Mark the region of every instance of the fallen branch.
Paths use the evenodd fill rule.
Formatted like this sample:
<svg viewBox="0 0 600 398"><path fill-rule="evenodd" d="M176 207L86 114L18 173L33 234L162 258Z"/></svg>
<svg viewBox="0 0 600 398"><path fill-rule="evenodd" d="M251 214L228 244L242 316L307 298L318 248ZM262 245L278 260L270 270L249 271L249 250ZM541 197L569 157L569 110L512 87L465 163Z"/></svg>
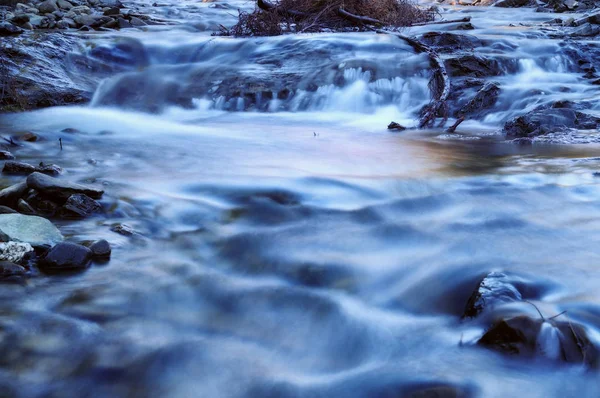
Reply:
<svg viewBox="0 0 600 398"><path fill-rule="evenodd" d="M383 30L375 30L380 34L389 34L399 38L406 42L418 53L427 53L434 71L429 83L429 87L432 93L432 101L425 108L421 116L418 128L428 127L432 127L438 115L441 113L442 119L438 127L443 127L447 121L448 117L448 107L447 103L450 93L450 80L444 62L435 51L424 44L415 39L395 32L391 32Z"/></svg>
<svg viewBox="0 0 600 398"><path fill-rule="evenodd" d="M364 16L355 15L347 11L340 7L337 12L341 17L350 21L354 23L368 25L382 26L385 25L383 22L376 19Z"/></svg>
<svg viewBox="0 0 600 398"><path fill-rule="evenodd" d="M284 9L272 3L267 0L257 0L257 4L259 8L265 11L272 12L276 12L280 14L295 17L306 17L310 14L300 11L291 9Z"/></svg>
<svg viewBox="0 0 600 398"><path fill-rule="evenodd" d="M465 117L463 116L459 117L454 124L445 131L449 133L454 133L459 125L465 120Z"/></svg>
<svg viewBox="0 0 600 398"><path fill-rule="evenodd" d="M462 23L469 22L471 21L471 17L464 17L466 18L451 20L434 21L428 22L421 22L412 24L411 26L421 26L434 25L441 24Z"/></svg>

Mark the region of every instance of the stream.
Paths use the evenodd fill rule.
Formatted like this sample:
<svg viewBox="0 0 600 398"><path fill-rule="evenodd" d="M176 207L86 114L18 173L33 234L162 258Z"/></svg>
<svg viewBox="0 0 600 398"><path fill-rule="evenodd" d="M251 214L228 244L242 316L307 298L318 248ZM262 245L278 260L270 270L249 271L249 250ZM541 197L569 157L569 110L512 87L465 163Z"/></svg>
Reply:
<svg viewBox="0 0 600 398"><path fill-rule="evenodd" d="M438 129L390 131L385 128L391 120L410 127L417 124L419 110L430 101L428 59L394 36L360 32L311 34L243 39L210 35L221 24L231 27L239 9L252 10L253 2L231 0L211 2L165 0L152 7L158 16L177 24L111 32L83 33L86 45L68 58L73 74L99 83L90 105L57 107L0 116L0 129L8 134L32 130L44 139L20 149L20 161L58 163L70 179L104 186L104 216L56 224L70 241L106 238L114 247L111 261L78 274L32 277L24 284L0 284L0 397L402 397L427 391L441 397L597 397L600 386L598 370L538 357L509 356L472 344L484 331L482 324L460 321L468 299L482 277L493 270L517 275L540 292L535 304L546 317L561 313L585 327L593 344L600 345L600 233L600 135L556 136L524 146L507 141L500 131L505 121L542 105L561 100L590 104L590 112L600 115L600 91L585 78L567 54L573 43L553 36L552 27L540 29L538 25L558 16L527 9L445 6L442 16L448 20L470 15L475 29L463 32L482 40L469 51L496 59L498 72L481 78L498 83L502 90L494 109L480 120L466 120L453 135ZM455 24L409 28L403 34L453 31ZM137 231L130 237L118 235L109 228L123 222ZM535 307L517 302L518 311L537 317ZM4 185L17 181L2 175Z"/></svg>

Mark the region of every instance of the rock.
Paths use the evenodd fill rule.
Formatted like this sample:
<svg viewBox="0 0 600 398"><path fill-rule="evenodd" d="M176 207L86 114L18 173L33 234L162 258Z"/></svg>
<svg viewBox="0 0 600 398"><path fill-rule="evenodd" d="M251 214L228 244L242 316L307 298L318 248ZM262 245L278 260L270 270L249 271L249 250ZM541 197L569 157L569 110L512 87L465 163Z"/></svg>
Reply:
<svg viewBox="0 0 600 398"><path fill-rule="evenodd" d="M48 217L52 217L57 213L59 206L52 201L41 197L38 192L34 190L30 190L28 194L25 199L36 211L39 214Z"/></svg>
<svg viewBox="0 0 600 398"><path fill-rule="evenodd" d="M27 132L20 137L20 138L22 141L31 142L37 142L39 138L35 133L29 132Z"/></svg>
<svg viewBox="0 0 600 398"><path fill-rule="evenodd" d="M29 203L22 199L19 199L17 206L17 210L22 214L31 215L37 215L37 213L35 210Z"/></svg>
<svg viewBox="0 0 600 398"><path fill-rule="evenodd" d="M117 20L119 25L119 29L132 28L133 26L131 23L123 18L118 18Z"/></svg>
<svg viewBox="0 0 600 398"><path fill-rule="evenodd" d="M58 0L57 3L58 7L63 10L69 10L73 8L73 5L69 2L65 0Z"/></svg>
<svg viewBox="0 0 600 398"><path fill-rule="evenodd" d="M489 76L498 76L503 74L497 61L473 55L465 55L463 56L457 57L446 60L446 66L450 75L455 76L486 77Z"/></svg>
<svg viewBox="0 0 600 398"><path fill-rule="evenodd" d="M8 206L12 208L16 207L17 203L20 198L24 196L28 189L27 184L23 182L23 183L16 184L6 188L0 191L0 205Z"/></svg>
<svg viewBox="0 0 600 398"><path fill-rule="evenodd" d="M131 17L130 21L131 25L135 27L145 26L148 24L141 19L137 17Z"/></svg>
<svg viewBox="0 0 600 398"><path fill-rule="evenodd" d="M463 316L463 318L473 318L480 314L482 311L491 309L498 304L503 303L522 300L522 295L512 283L510 279L505 274L498 272L491 272L483 278L468 300Z"/></svg>
<svg viewBox="0 0 600 398"><path fill-rule="evenodd" d="M6 161L2 170L2 173L7 174L30 174L34 172L36 168L29 164L21 162L13 161Z"/></svg>
<svg viewBox="0 0 600 398"><path fill-rule="evenodd" d="M488 82L478 91L474 98L473 98L463 107L459 110L459 115L468 115L473 118L478 118L482 116L496 104L500 92L500 88L498 84L494 82Z"/></svg>
<svg viewBox="0 0 600 398"><path fill-rule="evenodd" d="M116 224L111 227L111 231L118 233L125 236L131 236L136 232L131 227L125 224L119 224L121 223L117 224Z"/></svg>
<svg viewBox="0 0 600 398"><path fill-rule="evenodd" d="M19 25L23 25L29 22L30 20L30 18L28 14L17 14L19 15L15 15L11 20L12 23L15 24Z"/></svg>
<svg viewBox="0 0 600 398"><path fill-rule="evenodd" d="M83 14L79 14L81 15L77 15L74 19L75 23L82 26L91 26L95 24L97 20L97 17L93 15Z"/></svg>
<svg viewBox="0 0 600 398"><path fill-rule="evenodd" d="M54 176L58 175L62 173L62 168L56 165L52 164L44 164L43 162L39 164L39 166L35 168L35 171L49 175Z"/></svg>
<svg viewBox="0 0 600 398"><path fill-rule="evenodd" d="M0 214L0 232L4 233L11 241L24 242L28 243L34 246L52 245L63 240L63 236L51 222L44 218L34 216L18 214Z"/></svg>
<svg viewBox="0 0 600 398"><path fill-rule="evenodd" d="M490 328L478 341L478 345L504 353L529 357L539 356L558 361L577 364L582 364L592 367L598 367L598 349L590 340L584 327L572 321L563 322L555 320L533 319L524 315L520 315L511 318L498 320Z"/></svg>
<svg viewBox="0 0 600 398"><path fill-rule="evenodd" d="M87 268L91 260L92 256L91 250L84 246L68 242L64 242L56 245L51 249L40 259L39 266L43 270L48 271L75 270Z"/></svg>
<svg viewBox="0 0 600 398"><path fill-rule="evenodd" d="M8 261L0 261L0 278L3 279L13 277L20 277L26 275L26 269L21 266Z"/></svg>
<svg viewBox="0 0 600 398"><path fill-rule="evenodd" d="M10 241L5 243L0 243L0 261L8 261L14 263L21 263L26 257L30 253L34 251L33 247L28 243Z"/></svg>
<svg viewBox="0 0 600 398"><path fill-rule="evenodd" d="M59 10L59 8L56 2L56 0L46 0L39 4L37 7L40 13L44 14L48 14Z"/></svg>
<svg viewBox="0 0 600 398"><path fill-rule="evenodd" d="M0 205L0 214L13 214L17 213L17 211L9 207Z"/></svg>
<svg viewBox="0 0 600 398"><path fill-rule="evenodd" d="M0 22L0 37L5 36L18 35L22 33L23 33L23 29L9 22L3 21L5 22Z"/></svg>
<svg viewBox="0 0 600 398"><path fill-rule="evenodd" d="M114 8L110 8L104 11L103 15L108 16L115 16L120 14L120 9L116 7L112 7Z"/></svg>
<svg viewBox="0 0 600 398"><path fill-rule="evenodd" d="M460 50L471 50L482 45L482 41L471 35L450 33L446 32L429 32L422 35L421 40L426 44L436 49L439 53L451 53Z"/></svg>
<svg viewBox="0 0 600 398"><path fill-rule="evenodd" d="M535 110L511 120L506 123L503 129L504 134L508 137L512 138L519 137L533 137L555 132L563 132L569 129L596 130L600 124L600 118L576 110L564 108L548 108Z"/></svg>
<svg viewBox="0 0 600 398"><path fill-rule="evenodd" d="M501 0L494 4L495 7L512 8L525 7L523 6L532 5L531 0Z"/></svg>
<svg viewBox="0 0 600 398"><path fill-rule="evenodd" d="M570 35L576 37L591 37L600 34L600 28L599 26L595 26L589 23L586 23L581 26L575 29Z"/></svg>
<svg viewBox="0 0 600 398"><path fill-rule="evenodd" d="M586 24L586 23L595 24L597 25L600 24L600 12L598 12L588 16L575 20L572 21L572 25L579 26Z"/></svg>
<svg viewBox="0 0 600 398"><path fill-rule="evenodd" d="M27 177L27 186L40 192L44 196L56 200L65 202L72 194L83 194L88 196L93 199L98 199L103 195L103 191L95 188L79 184L67 182L38 172L34 172Z"/></svg>
<svg viewBox="0 0 600 398"><path fill-rule="evenodd" d="M90 14L93 12L92 11L89 7L85 6L76 6L72 8L66 16L67 16L70 14L72 14L74 19L74 16L79 15L86 14Z"/></svg>
<svg viewBox="0 0 600 398"><path fill-rule="evenodd" d="M15 156L11 153L7 151L0 151L0 160L11 160L15 159Z"/></svg>
<svg viewBox="0 0 600 398"><path fill-rule="evenodd" d="M63 207L61 212L61 216L65 218L83 218L89 216L98 211L102 208L98 202L91 198L83 194L72 194L67 200Z"/></svg>
<svg viewBox="0 0 600 398"><path fill-rule="evenodd" d="M111 247L107 240L102 239L95 242L90 246L90 249L92 253L95 258L106 258L110 257L111 253Z"/></svg>

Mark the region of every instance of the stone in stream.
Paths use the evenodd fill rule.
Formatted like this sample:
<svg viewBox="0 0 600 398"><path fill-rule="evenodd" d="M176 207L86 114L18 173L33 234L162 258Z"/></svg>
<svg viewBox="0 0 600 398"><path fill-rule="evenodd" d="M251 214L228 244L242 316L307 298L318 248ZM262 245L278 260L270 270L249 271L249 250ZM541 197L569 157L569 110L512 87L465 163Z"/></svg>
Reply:
<svg viewBox="0 0 600 398"><path fill-rule="evenodd" d="M83 218L91 215L101 210L101 206L98 202L91 198L83 194L72 194L67 200L60 212L61 217L68 218Z"/></svg>
<svg viewBox="0 0 600 398"><path fill-rule="evenodd" d="M25 199L39 214L47 217L51 217L55 215L60 207L56 203L41 196L38 192L34 190L30 190L30 192L26 195Z"/></svg>
<svg viewBox="0 0 600 398"><path fill-rule="evenodd" d="M19 199L17 206L17 209L19 213L29 215L37 215L36 211L29 203L22 199Z"/></svg>
<svg viewBox="0 0 600 398"><path fill-rule="evenodd" d="M0 233L4 234L12 241L25 242L35 246L53 245L63 240L63 236L53 224L46 219L41 217L18 214L0 214Z"/></svg>
<svg viewBox="0 0 600 398"><path fill-rule="evenodd" d="M102 259L109 258L111 254L111 247L108 241L107 241L103 239L101 240L95 241L90 247L90 249L94 257Z"/></svg>
<svg viewBox="0 0 600 398"><path fill-rule="evenodd" d="M17 213L17 211L11 208L6 206L0 205L0 214L12 214Z"/></svg>
<svg viewBox="0 0 600 398"><path fill-rule="evenodd" d="M47 14L52 13L59 10L59 8L56 2L56 0L48 0L44 1L36 6L41 14Z"/></svg>
<svg viewBox="0 0 600 398"><path fill-rule="evenodd" d="M421 40L422 41L429 46L434 47L439 53L450 53L462 50L466 50L470 51L477 47L484 45L481 40L474 36L466 34L459 34L444 32L429 32L422 35Z"/></svg>
<svg viewBox="0 0 600 398"><path fill-rule="evenodd" d="M2 173L7 174L31 174L36 170L35 166L23 162L13 161L6 161L2 170Z"/></svg>
<svg viewBox="0 0 600 398"><path fill-rule="evenodd" d="M450 58L445 61L446 66L448 69L448 73L453 77L463 76L478 77L498 76L502 74L502 71L499 64L496 60L491 60L480 56L472 55L464 55L458 57Z"/></svg>
<svg viewBox="0 0 600 398"><path fill-rule="evenodd" d="M124 224L119 223L112 226L111 227L111 231L112 231L125 236L130 236L134 235L135 232L132 227L129 226L125 224Z"/></svg>
<svg viewBox="0 0 600 398"><path fill-rule="evenodd" d="M42 270L49 271L67 271L87 268L92 258L92 253L90 249L84 246L68 242L64 242L56 245L51 249L40 259L39 266Z"/></svg>
<svg viewBox="0 0 600 398"><path fill-rule="evenodd" d="M0 151L0 160L14 160L15 158L15 156L11 153L7 151Z"/></svg>
<svg viewBox="0 0 600 398"><path fill-rule="evenodd" d="M0 261L8 261L14 263L21 263L26 256L34 251L33 247L29 243L9 241L11 242L0 243Z"/></svg>
<svg viewBox="0 0 600 398"><path fill-rule="evenodd" d="M9 22L3 21L4 22L0 22L0 37L5 36L19 35L19 34L23 33L23 29L19 28L21 27L16 26Z"/></svg>
<svg viewBox="0 0 600 398"><path fill-rule="evenodd" d="M522 295L509 278L504 273L496 272L491 272L484 277L471 295L466 305L462 318L472 318L477 316L485 310L492 309L496 304L522 300Z"/></svg>
<svg viewBox="0 0 600 398"><path fill-rule="evenodd" d="M495 105L499 97L500 89L498 83L492 82L487 82L467 104L459 110L459 115L469 115L470 117L477 118L481 117Z"/></svg>
<svg viewBox="0 0 600 398"><path fill-rule="evenodd" d="M20 137L20 138L22 141L31 142L37 142L39 139L38 135L34 134L36 133L29 132L27 132Z"/></svg>
<svg viewBox="0 0 600 398"><path fill-rule="evenodd" d="M43 173L52 176L56 176L62 173L62 168L57 165L51 164L46 164L42 162L36 167L35 171Z"/></svg>
<svg viewBox="0 0 600 398"><path fill-rule="evenodd" d="M5 188L0 191L0 205L7 206L7 207L16 208L18 200L25 195L28 189L27 184L23 182Z"/></svg>
<svg viewBox="0 0 600 398"><path fill-rule="evenodd" d="M589 130L597 130L600 125L600 118L596 117L592 115L568 108L548 108L544 109L538 109L517 117L507 122L502 130L506 136L511 138L528 137L533 137L555 132L563 132L570 129Z"/></svg>
<svg viewBox="0 0 600 398"><path fill-rule="evenodd" d="M38 172L35 172L27 177L27 186L39 192L44 196L58 201L65 202L72 194L83 194L88 196L93 199L99 199L103 194L102 190L79 184L67 182Z"/></svg>
<svg viewBox="0 0 600 398"><path fill-rule="evenodd" d="M576 364L583 364L594 368L598 366L598 349L591 341L585 328L579 324L569 321L558 321L554 319L534 319L524 314L510 318L497 320L478 341L478 345L504 353L528 357L541 356L553 360Z"/></svg>
<svg viewBox="0 0 600 398"><path fill-rule="evenodd" d="M24 267L9 261L0 261L0 279L4 279L9 277L22 276L26 274L26 270Z"/></svg>

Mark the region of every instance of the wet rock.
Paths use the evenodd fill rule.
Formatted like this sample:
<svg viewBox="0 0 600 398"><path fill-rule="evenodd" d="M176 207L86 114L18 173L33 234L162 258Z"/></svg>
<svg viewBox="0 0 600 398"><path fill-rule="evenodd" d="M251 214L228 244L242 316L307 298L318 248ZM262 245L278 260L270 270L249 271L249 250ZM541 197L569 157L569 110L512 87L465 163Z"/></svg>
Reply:
<svg viewBox="0 0 600 398"><path fill-rule="evenodd" d="M15 159L15 156L11 153L7 151L0 151L0 160L11 160Z"/></svg>
<svg viewBox="0 0 600 398"><path fill-rule="evenodd" d="M459 115L468 115L475 118L483 116L488 111L495 105L498 99L500 91L500 88L498 84L494 82L488 82L478 91L474 98L473 98L459 111Z"/></svg>
<svg viewBox="0 0 600 398"><path fill-rule="evenodd" d="M101 240L95 241L90 247L90 249L92 253L95 258L106 258L110 257L111 253L111 247L108 241L107 241L103 239Z"/></svg>
<svg viewBox="0 0 600 398"><path fill-rule="evenodd" d="M23 29L19 28L21 27L16 26L9 22L3 21L5 22L0 22L0 37L5 36L18 35L22 33L23 33Z"/></svg>
<svg viewBox="0 0 600 398"><path fill-rule="evenodd" d="M25 199L36 211L39 214L47 217L51 217L55 215L60 207L56 203L41 196L38 192L34 190L30 190L26 196Z"/></svg>
<svg viewBox="0 0 600 398"><path fill-rule="evenodd" d="M84 246L68 242L64 242L56 245L45 254L40 260L39 265L42 270L49 271L76 270L87 268L92 258L92 254L91 250Z"/></svg>
<svg viewBox="0 0 600 398"><path fill-rule="evenodd" d="M42 195L54 200L65 202L72 194L81 194L86 195L93 199L98 199L103 195L103 191L95 188L79 184L67 182L38 172L35 172L27 177L27 186L32 189L39 191Z"/></svg>
<svg viewBox="0 0 600 398"><path fill-rule="evenodd" d="M12 214L17 213L17 211L9 207L0 205L0 214Z"/></svg>
<svg viewBox="0 0 600 398"><path fill-rule="evenodd" d="M4 279L12 277L18 277L26 275L26 269L19 265L13 263L9 261L0 261L0 279Z"/></svg>
<svg viewBox="0 0 600 398"><path fill-rule="evenodd" d="M446 61L446 66L451 76L462 76L479 77L498 76L502 74L502 71L497 61L473 55L466 55L461 57L451 58Z"/></svg>
<svg viewBox="0 0 600 398"><path fill-rule="evenodd" d="M475 37L470 35L444 32L430 32L423 35L421 39L425 44L435 48L438 52L445 53L450 53L459 50L471 50L482 45L482 41Z"/></svg>
<svg viewBox="0 0 600 398"><path fill-rule="evenodd" d="M118 7L114 7L112 8L108 8L108 9L104 11L103 15L108 16L115 16L120 14L120 10Z"/></svg>
<svg viewBox="0 0 600 398"><path fill-rule="evenodd" d="M502 130L507 137L515 138L526 137L533 137L555 132L562 132L569 129L592 130L596 130L600 124L600 118L576 110L564 108L548 108L535 110L526 114L515 118L507 122Z"/></svg>
<svg viewBox="0 0 600 398"><path fill-rule="evenodd" d="M91 215L101 210L101 206L98 202L86 195L82 194L74 194L69 197L61 210L61 217L68 218L83 218Z"/></svg>
<svg viewBox="0 0 600 398"><path fill-rule="evenodd" d="M8 174L25 174L27 175L32 173L36 170L34 166L26 163L15 161L6 161L3 168L1 173Z"/></svg>
<svg viewBox="0 0 600 398"><path fill-rule="evenodd" d="M24 242L28 243L34 246L52 245L63 240L63 236L51 222L44 218L34 216L18 214L0 214L0 232L6 235L11 241Z"/></svg>
<svg viewBox="0 0 600 398"><path fill-rule="evenodd" d="M501 0L494 4L495 7L512 8L525 7L523 6L533 5L532 1L530 0Z"/></svg>
<svg viewBox="0 0 600 398"><path fill-rule="evenodd" d="M27 185L24 181L23 183L16 184L6 188L0 191L0 205L9 206L7 207L15 208L19 199L25 195L28 189Z"/></svg>
<svg viewBox="0 0 600 398"><path fill-rule="evenodd" d="M575 29L570 35L574 37L592 37L597 35L600 34L600 27L598 26L593 25L589 23L586 23L581 26Z"/></svg>
<svg viewBox="0 0 600 398"><path fill-rule="evenodd" d="M491 272L483 278L467 302L463 318L471 318L475 317L485 310L493 308L496 304L522 300L522 295L509 278L504 273L496 272Z"/></svg>
<svg viewBox="0 0 600 398"><path fill-rule="evenodd" d="M30 132L26 132L19 138L23 141L30 142L36 142L39 140L39 136L37 134Z"/></svg>
<svg viewBox="0 0 600 398"><path fill-rule="evenodd" d="M593 367L598 367L598 349L591 341L584 327L574 322L567 321L563 322L554 320L534 319L524 315L520 315L511 318L498 320L490 328L478 341L478 345L503 353L530 357L539 356L554 360L577 364L583 364Z"/></svg>
<svg viewBox="0 0 600 398"><path fill-rule="evenodd" d="M111 231L126 236L132 236L135 232L132 227L128 226L129 225L119 223L112 226L111 227Z"/></svg>
<svg viewBox="0 0 600 398"><path fill-rule="evenodd" d="M0 261L8 261L14 263L21 263L27 255L34 251L33 247L28 243L10 241L5 243L0 243Z"/></svg>
<svg viewBox="0 0 600 398"><path fill-rule="evenodd" d="M17 206L17 209L19 213L29 215L37 215L36 211L29 203L22 199L19 199Z"/></svg>
<svg viewBox="0 0 600 398"><path fill-rule="evenodd" d="M62 168L57 165L51 164L44 164L42 161L35 169L35 171L46 174L52 176L56 176L62 173Z"/></svg>

